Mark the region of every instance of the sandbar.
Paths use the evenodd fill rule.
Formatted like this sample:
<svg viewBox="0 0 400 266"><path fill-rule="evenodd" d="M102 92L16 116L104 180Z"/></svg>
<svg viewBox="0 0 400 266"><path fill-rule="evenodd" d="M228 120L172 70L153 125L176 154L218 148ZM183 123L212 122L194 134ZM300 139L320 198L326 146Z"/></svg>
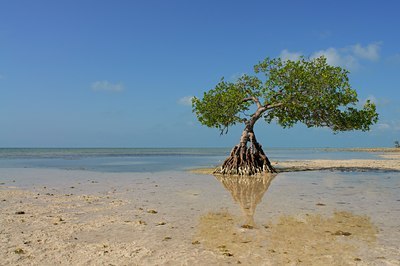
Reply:
<svg viewBox="0 0 400 266"><path fill-rule="evenodd" d="M272 161L272 165L280 172L314 171L320 170L359 171L400 171L400 148L360 148L358 149L337 149L337 150L361 152L372 152L377 153L378 159L360 159L338 160L296 160ZM212 174L215 168L198 168L189 170L193 173L204 174Z"/></svg>

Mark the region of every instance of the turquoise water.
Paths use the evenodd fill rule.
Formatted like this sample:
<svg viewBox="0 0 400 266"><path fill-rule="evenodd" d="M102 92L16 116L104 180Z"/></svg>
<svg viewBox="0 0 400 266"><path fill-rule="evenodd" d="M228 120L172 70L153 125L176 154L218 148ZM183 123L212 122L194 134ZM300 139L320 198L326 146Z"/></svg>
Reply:
<svg viewBox="0 0 400 266"><path fill-rule="evenodd" d="M231 148L52 148L48 149L40 148L0 148L0 168L43 168L74 169L107 172L154 172L174 170L182 170L201 167L213 167L221 163L229 154ZM376 154L364 152L355 152L320 149L280 149L274 148L265 150L271 161L277 161L303 159L366 159L377 158Z"/></svg>

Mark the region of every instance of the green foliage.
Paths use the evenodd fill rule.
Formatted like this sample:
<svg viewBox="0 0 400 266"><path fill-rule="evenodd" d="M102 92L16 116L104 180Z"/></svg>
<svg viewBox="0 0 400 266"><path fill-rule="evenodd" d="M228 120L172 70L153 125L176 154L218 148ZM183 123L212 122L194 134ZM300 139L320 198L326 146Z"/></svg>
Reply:
<svg viewBox="0 0 400 266"><path fill-rule="evenodd" d="M194 98L192 104L199 121L206 126L220 129L222 133L226 132L228 127L240 122L246 122L251 117L255 122L261 114L267 123L275 121L283 127L291 127L299 122L309 127L330 127L334 132L352 130L368 130L372 124L377 122L378 118L375 105L368 100L362 109L357 109L358 100L356 91L349 85L348 70L328 65L324 57L318 58L309 60L302 58L296 61L266 58L265 60L254 66L255 76L244 75L235 82L220 81L215 88L205 93L202 99ZM246 114L252 104L256 104L258 113Z"/></svg>
<svg viewBox="0 0 400 266"><path fill-rule="evenodd" d="M204 93L202 101L195 97L192 99L193 109L201 123L209 127L214 127L220 129L222 133L227 131L229 126L234 125L239 122L240 123L244 121L240 114L248 110L251 103L243 101L247 94L246 90L242 88L236 83L226 82L222 79L216 86L214 89Z"/></svg>

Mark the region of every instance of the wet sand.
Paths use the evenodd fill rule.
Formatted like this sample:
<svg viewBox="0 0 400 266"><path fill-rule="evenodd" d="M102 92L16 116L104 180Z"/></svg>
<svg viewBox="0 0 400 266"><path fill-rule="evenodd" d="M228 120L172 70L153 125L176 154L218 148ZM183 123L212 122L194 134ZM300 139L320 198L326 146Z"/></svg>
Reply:
<svg viewBox="0 0 400 266"><path fill-rule="evenodd" d="M136 174L44 169L0 169L0 255L3 265L160 265L192 264L197 265L254 264L261 265L400 265L400 173L395 171L342 172L338 171L289 172L271 176L260 176L256 178L237 177L231 178L181 172L141 173ZM383 158L377 161L395 161L399 158Z"/></svg>

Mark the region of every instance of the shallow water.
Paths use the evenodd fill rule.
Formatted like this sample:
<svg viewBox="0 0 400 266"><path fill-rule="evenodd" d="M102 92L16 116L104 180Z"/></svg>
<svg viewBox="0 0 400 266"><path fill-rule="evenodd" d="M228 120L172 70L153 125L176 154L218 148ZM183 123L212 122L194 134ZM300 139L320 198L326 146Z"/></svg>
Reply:
<svg viewBox="0 0 400 266"><path fill-rule="evenodd" d="M102 172L157 172L164 171L183 170L191 168L212 167L222 163L224 159L228 156L231 148L134 148L82 149L62 149L58 148L52 149L31 149L13 148L8 149L2 148L0 151L0 168L52 168L74 170L86 170ZM333 150L319 149L280 149L274 148L265 150L271 161L311 159L374 159L379 158L376 154L365 152L349 152Z"/></svg>
<svg viewBox="0 0 400 266"><path fill-rule="evenodd" d="M240 263L273 265L292 264L317 265L400 265L400 172L356 172L322 171L285 173L254 178L226 178L188 173L183 169L214 165L226 156L230 149L81 149L22 150L18 149L0 149L0 188L2 233L0 239L3 247L0 256L6 259L5 265L54 263L69 264L174 264L179 263L200 265ZM271 150L271 160L297 159L376 158L374 154L309 149L305 150ZM29 215L22 220L15 216L16 210L23 210ZM14 251L21 246L26 253L17 256ZM34 245L39 239L47 244ZM55 217L63 217L55 222Z"/></svg>

